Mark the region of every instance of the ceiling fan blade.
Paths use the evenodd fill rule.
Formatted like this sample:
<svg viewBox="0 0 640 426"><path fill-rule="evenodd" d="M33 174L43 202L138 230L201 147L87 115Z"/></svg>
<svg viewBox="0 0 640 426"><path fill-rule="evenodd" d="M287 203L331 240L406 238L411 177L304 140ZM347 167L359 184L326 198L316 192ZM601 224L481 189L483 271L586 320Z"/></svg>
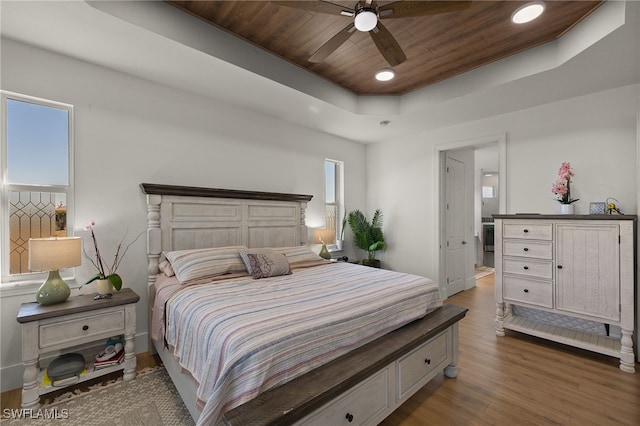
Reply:
<svg viewBox="0 0 640 426"><path fill-rule="evenodd" d="M349 16L354 16L355 12L353 9L325 1L320 0L318 1L270 1L272 3L283 6L301 9L309 11L327 14Z"/></svg>
<svg viewBox="0 0 640 426"><path fill-rule="evenodd" d="M320 63L324 61L328 56L336 50L349 39L352 34L356 31L355 27L353 22L346 27L335 35L317 50L309 59L310 62L316 63Z"/></svg>
<svg viewBox="0 0 640 426"><path fill-rule="evenodd" d="M462 10L470 7L472 1L400 1L384 5L379 8L379 16L384 19L393 18L403 18L423 16L452 12Z"/></svg>
<svg viewBox="0 0 640 426"><path fill-rule="evenodd" d="M387 29L379 21L376 27L372 30L369 33L378 49L387 62L392 66L398 65L407 60L407 58L399 44Z"/></svg>

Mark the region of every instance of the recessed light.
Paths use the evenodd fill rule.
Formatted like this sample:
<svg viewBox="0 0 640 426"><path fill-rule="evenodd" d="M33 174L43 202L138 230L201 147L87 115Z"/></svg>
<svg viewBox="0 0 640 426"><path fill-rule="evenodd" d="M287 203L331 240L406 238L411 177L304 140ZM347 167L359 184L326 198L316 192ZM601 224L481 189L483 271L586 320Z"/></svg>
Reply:
<svg viewBox="0 0 640 426"><path fill-rule="evenodd" d="M535 2L528 3L518 8L512 15L512 22L517 24L521 24L526 23L532 21L537 18L544 12L545 6L543 2Z"/></svg>
<svg viewBox="0 0 640 426"><path fill-rule="evenodd" d="M375 78L379 81L388 81L394 78L395 76L395 72L391 69L382 69L375 74Z"/></svg>

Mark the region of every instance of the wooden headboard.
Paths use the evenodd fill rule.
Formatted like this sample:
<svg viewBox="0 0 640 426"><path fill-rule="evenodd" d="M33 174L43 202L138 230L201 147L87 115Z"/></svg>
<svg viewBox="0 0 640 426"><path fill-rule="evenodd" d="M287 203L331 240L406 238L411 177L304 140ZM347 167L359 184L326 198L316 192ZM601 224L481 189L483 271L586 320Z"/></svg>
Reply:
<svg viewBox="0 0 640 426"><path fill-rule="evenodd" d="M166 185L143 183L139 185L147 197L147 246L149 286L153 285L162 252L187 249L244 245L250 248L305 245L307 241L307 228L305 224L305 211L307 203L312 199L311 195L288 194Z"/></svg>

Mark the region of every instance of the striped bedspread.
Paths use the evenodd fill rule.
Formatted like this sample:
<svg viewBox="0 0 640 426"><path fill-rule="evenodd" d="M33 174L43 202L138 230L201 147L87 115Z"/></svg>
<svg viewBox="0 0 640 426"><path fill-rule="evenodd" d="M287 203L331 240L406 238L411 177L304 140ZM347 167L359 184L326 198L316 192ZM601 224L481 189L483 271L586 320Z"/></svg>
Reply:
<svg viewBox="0 0 640 426"><path fill-rule="evenodd" d="M199 383L197 394L202 410L198 425L220 424L223 413L253 398L266 389L282 384L418 318L442 305L436 283L424 277L344 263L333 263L326 265L294 270L291 275L255 280L248 278L187 287L179 291L168 301L166 311L166 341L181 365Z"/></svg>

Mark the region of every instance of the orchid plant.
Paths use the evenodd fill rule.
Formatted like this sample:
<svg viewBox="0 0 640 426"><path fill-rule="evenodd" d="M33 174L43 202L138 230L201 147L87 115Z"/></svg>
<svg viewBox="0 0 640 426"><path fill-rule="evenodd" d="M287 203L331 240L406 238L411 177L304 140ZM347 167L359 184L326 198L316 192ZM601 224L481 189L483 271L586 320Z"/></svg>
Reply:
<svg viewBox="0 0 640 426"><path fill-rule="evenodd" d="M123 244L126 237L126 232L118 245L112 263L108 264L105 260L99 249L94 229L96 223L92 220L84 229L90 232L95 253L93 257L89 256L83 245L83 254L92 264L97 269L97 274L87 281L85 285L97 280L107 279L118 292L122 287L122 279L116 272L121 262L131 245L137 241L138 239L144 232L142 232L136 236L136 238L123 248Z"/></svg>
<svg viewBox="0 0 640 426"><path fill-rule="evenodd" d="M570 186L571 182L571 179L574 175L569 162L563 162L558 172L558 180L554 183L552 188L552 192L558 196L557 200L562 204L572 204L580 199L572 199L571 194L571 190Z"/></svg>

